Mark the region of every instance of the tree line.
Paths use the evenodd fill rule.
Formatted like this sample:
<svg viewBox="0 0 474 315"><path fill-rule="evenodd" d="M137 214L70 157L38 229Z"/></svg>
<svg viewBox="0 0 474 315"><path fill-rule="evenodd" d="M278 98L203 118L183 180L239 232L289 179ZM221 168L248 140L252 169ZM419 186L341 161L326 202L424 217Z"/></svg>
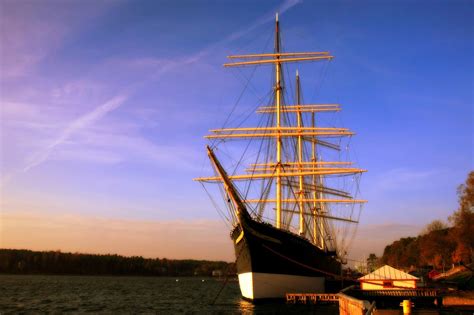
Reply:
<svg viewBox="0 0 474 315"><path fill-rule="evenodd" d="M378 264L387 264L399 268L408 268L412 266L430 266L437 269L444 269L454 264L470 264L474 262L474 170L468 174L466 182L458 187L458 193L459 207L448 219L449 225L440 220L436 220L427 225L423 231L417 237L405 237L400 239L385 247L383 255Z"/></svg>
<svg viewBox="0 0 474 315"><path fill-rule="evenodd" d="M83 275L122 275L145 276L210 276L218 274L235 274L235 264L221 261L191 260L173 260L164 258L160 259L149 259L137 256L131 257L127 257L116 255L104 255L72 253L65 253L58 251L39 251L8 249L0 249L0 273L21 274L60 274Z"/></svg>

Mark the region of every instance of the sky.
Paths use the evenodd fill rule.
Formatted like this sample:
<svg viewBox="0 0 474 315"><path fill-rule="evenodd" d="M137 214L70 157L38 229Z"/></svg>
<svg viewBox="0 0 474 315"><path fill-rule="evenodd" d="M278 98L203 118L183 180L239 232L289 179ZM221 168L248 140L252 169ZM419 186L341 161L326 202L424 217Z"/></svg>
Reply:
<svg viewBox="0 0 474 315"><path fill-rule="evenodd" d="M271 51L274 15L279 12L285 51L330 51L335 57L322 77L316 75L318 65L301 75L307 102L336 102L341 104L343 125L356 133L352 143L358 165L368 171L360 182L361 197L369 201L364 208L350 254L353 259L363 259L370 251L381 255L385 245L400 237L417 235L426 224L436 219L446 220L457 207L456 189L474 168L474 70L473 66L474 8L472 1L156 1L22 1L0 0L0 170L1 180L0 247L96 253L113 253L154 257L233 260L233 250L227 225L221 219L201 186L191 179L204 175L209 166L203 137L212 128L220 127L238 98L249 74L222 68L228 54ZM252 98L262 97L267 86L255 82ZM249 109L241 104L238 111Z"/></svg>

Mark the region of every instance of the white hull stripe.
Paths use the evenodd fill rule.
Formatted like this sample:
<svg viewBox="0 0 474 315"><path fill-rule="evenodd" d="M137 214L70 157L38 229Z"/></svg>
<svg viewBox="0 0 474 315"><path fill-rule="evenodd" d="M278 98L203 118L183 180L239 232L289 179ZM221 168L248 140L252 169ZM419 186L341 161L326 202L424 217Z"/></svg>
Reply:
<svg viewBox="0 0 474 315"><path fill-rule="evenodd" d="M247 272L238 275L241 292L243 297L252 300L266 298L284 298L287 293L324 293L325 281L324 277L317 277L301 276L278 274L259 273Z"/></svg>

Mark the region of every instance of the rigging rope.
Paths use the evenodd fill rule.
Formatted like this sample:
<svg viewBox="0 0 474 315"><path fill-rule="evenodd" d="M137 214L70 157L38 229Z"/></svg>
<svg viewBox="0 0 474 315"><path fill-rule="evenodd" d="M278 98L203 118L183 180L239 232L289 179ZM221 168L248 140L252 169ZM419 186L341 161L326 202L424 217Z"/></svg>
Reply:
<svg viewBox="0 0 474 315"><path fill-rule="evenodd" d="M334 237L325 239L326 247L337 250L341 254L352 243L357 227L353 229L351 225L320 218L321 224L315 225L317 221L312 219L305 209L311 211L312 203L305 202L302 210L305 215L304 225L305 229L305 236L314 239L313 228L318 235L334 235ZM223 124L222 129L231 123L237 122L237 128L249 120L253 112L238 114L234 116L238 106L248 91L252 92L257 98L257 108L268 99L270 104L276 105L274 89L272 89L265 95L261 97L252 82L258 66L253 66L249 76L238 68L238 72L232 72L235 77L241 81L244 87L226 118ZM220 151L229 158L233 175L239 170L247 160L254 158L257 164L262 156L265 164L276 160L276 143L273 138L264 138L256 148L256 153L249 154L257 138L251 138L243 148L243 152L237 160L234 154L224 152L226 146ZM269 207L269 203L260 202L269 198L274 182L274 178L262 179L259 190L255 180L252 178L243 184L235 184L237 193L245 199L252 193L258 191L260 200L253 209L248 203L247 208L259 220L268 217L263 214ZM320 178L316 185L326 186L325 183L332 184L336 183L342 190L351 192L355 191L354 198L359 193L360 175L354 176L354 181L347 180L346 175L333 175ZM318 203L324 214L338 216L343 213L351 219L356 215L358 221L361 214L361 204L357 213L355 203L350 207L343 205L335 205ZM283 63L281 74L281 105L284 106L291 100L296 103L291 79L287 81L288 87L284 86L286 76L290 78L289 67ZM297 161L298 153L296 137L282 137L282 161ZM290 179L285 177L281 180L284 186L282 190L282 199L301 196L295 191L296 187L291 183ZM313 92L312 99L317 95L326 79L330 65L329 61L323 64ZM281 126L295 126L296 117L285 111L281 113ZM294 212L286 211L282 215L282 227L289 230L292 226ZM263 126L267 127L275 125L275 115L263 115L257 124L259 128ZM308 142L304 140L301 148L304 161L309 161L313 153ZM336 159L340 161L349 158L348 150L335 151ZM316 161L322 161L321 154L326 155L328 149L317 144L318 150L316 154ZM301 126L307 126L311 125L308 115L302 115ZM225 143L225 139L212 139L210 144L214 149L218 144ZM293 210L299 208L299 203L285 203L286 209ZM235 214L230 203L226 203L234 223L236 221ZM211 198L221 217L230 220ZM276 73L272 72L270 85L274 87ZM342 138L338 138L338 144L342 148L345 143ZM326 198L327 192L318 192L318 197ZM312 191L304 191L304 196L311 197ZM220 186L224 199L229 198ZM304 177L304 184L309 186L308 179ZM250 170L250 174L255 175L255 168ZM281 52L285 52L280 39ZM301 103L305 104L300 91ZM318 124L321 118L318 113ZM265 45L267 47L271 36ZM314 136L314 140L318 139L318 136ZM348 146L352 138L349 137ZM349 238L346 237L353 231ZM272 174L276 171L275 167Z"/></svg>

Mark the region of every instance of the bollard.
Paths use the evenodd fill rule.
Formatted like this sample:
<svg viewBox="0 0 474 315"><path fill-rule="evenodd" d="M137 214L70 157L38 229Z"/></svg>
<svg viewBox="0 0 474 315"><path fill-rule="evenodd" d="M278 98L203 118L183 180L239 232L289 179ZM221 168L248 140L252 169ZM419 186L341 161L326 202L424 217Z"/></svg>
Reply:
<svg viewBox="0 0 474 315"><path fill-rule="evenodd" d="M403 314L406 315L412 314L411 310L414 305L410 300L403 300L403 302L399 305L403 307Z"/></svg>

